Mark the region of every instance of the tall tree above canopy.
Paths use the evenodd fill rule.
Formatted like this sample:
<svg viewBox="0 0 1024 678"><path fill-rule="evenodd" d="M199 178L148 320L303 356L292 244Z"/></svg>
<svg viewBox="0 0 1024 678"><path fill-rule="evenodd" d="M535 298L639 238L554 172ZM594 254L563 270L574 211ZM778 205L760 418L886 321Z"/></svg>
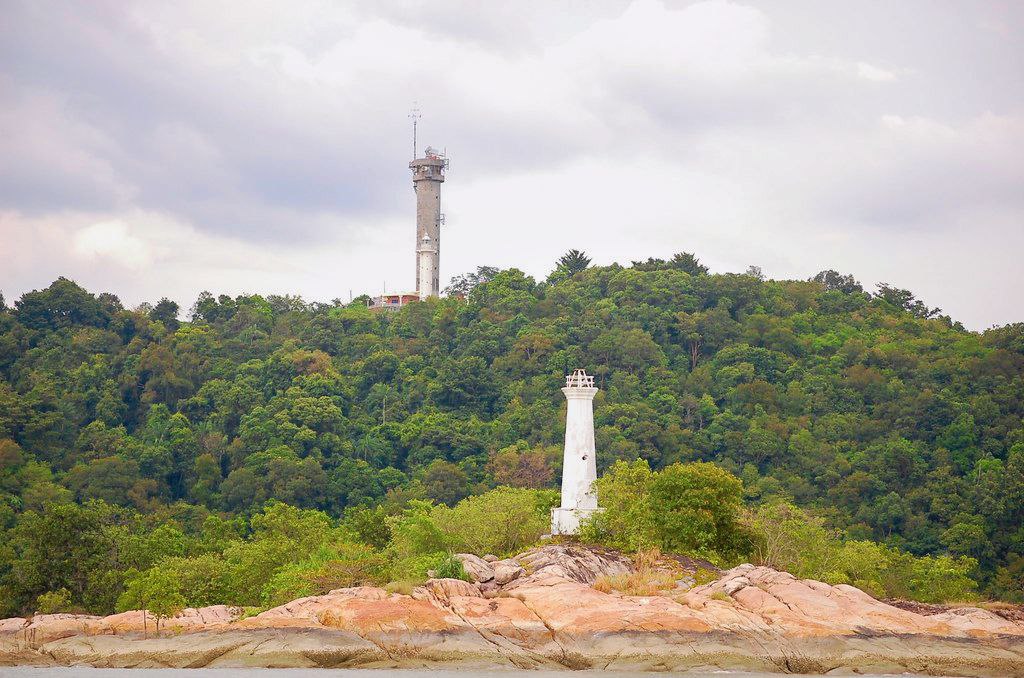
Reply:
<svg viewBox="0 0 1024 678"><path fill-rule="evenodd" d="M179 305L175 302L164 297L157 304L149 313L149 318L152 320L162 322L166 328L172 331L177 329L180 324L178 320Z"/></svg>
<svg viewBox="0 0 1024 678"><path fill-rule="evenodd" d="M585 252L575 249L571 249L558 259L558 268L564 271L570 277L584 270L590 266L591 258L587 256Z"/></svg>
<svg viewBox="0 0 1024 678"><path fill-rule="evenodd" d="M681 252L675 254L670 262L673 267L686 272L692 275L707 275L709 272L709 268L701 263L699 259L692 253L688 252Z"/></svg>
<svg viewBox="0 0 1024 678"><path fill-rule="evenodd" d="M874 298L879 299L897 308L908 312L917 318L928 319L938 316L941 312L940 308L930 308L920 300L916 298L914 294L908 290L897 288L886 283L879 283Z"/></svg>
<svg viewBox="0 0 1024 678"><path fill-rule="evenodd" d="M863 288L859 282L855 280L854 276L849 274L844 275L831 269L821 271L811 278L810 281L820 283L829 291L838 291L848 294L858 293L863 292Z"/></svg>
<svg viewBox="0 0 1024 678"><path fill-rule="evenodd" d="M69 279L60 277L44 290L35 290L24 295L15 304L17 319L28 328L38 330L57 330L76 325L88 325L98 327L107 327L113 314L121 309L120 303L115 296L107 294L96 297Z"/></svg>

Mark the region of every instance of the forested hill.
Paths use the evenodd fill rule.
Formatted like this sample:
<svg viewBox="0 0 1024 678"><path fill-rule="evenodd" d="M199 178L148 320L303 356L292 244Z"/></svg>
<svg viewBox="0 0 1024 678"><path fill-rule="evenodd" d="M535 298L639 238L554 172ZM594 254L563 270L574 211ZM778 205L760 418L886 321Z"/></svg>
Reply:
<svg viewBox="0 0 1024 678"><path fill-rule="evenodd" d="M670 259L588 268L585 256L568 256L543 283L518 271L483 268L454 282L466 295L409 304L397 312L371 312L362 298L350 304L309 304L297 297L201 295L185 322L172 301L129 311L112 294L94 294L63 278L0 308L0 525L14 544L24 517L95 499L144 515L151 526L168 521L194 531L209 514L247 517L271 499L340 516L348 507L428 499L449 505L498 485L556 488L561 450L564 375L581 366L597 376L596 422L599 472L618 459L646 459L655 470L677 461L711 461L740 477L751 505L784 496L852 539L873 539L917 553L976 557L982 590L1011 598L1024 588L1024 324L971 333L901 290L887 287L868 294L851 277L825 271L813 281L764 281L757 273L712 275L690 254ZM21 578L9 546L0 545L0 577Z"/></svg>

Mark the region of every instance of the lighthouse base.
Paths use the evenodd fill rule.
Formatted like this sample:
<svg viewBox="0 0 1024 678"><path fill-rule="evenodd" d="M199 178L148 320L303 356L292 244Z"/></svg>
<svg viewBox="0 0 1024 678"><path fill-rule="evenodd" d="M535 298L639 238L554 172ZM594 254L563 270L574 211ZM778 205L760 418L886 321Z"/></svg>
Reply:
<svg viewBox="0 0 1024 678"><path fill-rule="evenodd" d="M601 510L600 508L568 508L561 507L551 509L551 535L575 535L579 530L581 523L597 512Z"/></svg>

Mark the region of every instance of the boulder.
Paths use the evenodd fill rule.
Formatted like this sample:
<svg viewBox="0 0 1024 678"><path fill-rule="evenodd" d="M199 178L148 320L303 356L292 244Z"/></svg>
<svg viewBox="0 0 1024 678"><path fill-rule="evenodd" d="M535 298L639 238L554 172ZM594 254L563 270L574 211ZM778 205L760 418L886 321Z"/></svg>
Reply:
<svg viewBox="0 0 1024 678"><path fill-rule="evenodd" d="M474 583L479 583L489 581L494 578L494 572L490 564L484 559L474 555L473 554L455 554L455 558L461 562L466 573Z"/></svg>
<svg viewBox="0 0 1024 678"><path fill-rule="evenodd" d="M987 610L975 607L965 607L952 609L927 617L930 619L947 623L954 628L971 636L995 634L1020 634L1021 625Z"/></svg>
<svg viewBox="0 0 1024 678"><path fill-rule="evenodd" d="M426 591L434 598L443 604L447 604L455 597L474 597L478 598L482 597L480 587L472 583L457 579L445 578L428 580L423 586L418 588Z"/></svg>
<svg viewBox="0 0 1024 678"><path fill-rule="evenodd" d="M760 622L802 636L819 636L857 633L963 635L945 621L908 612L879 601L860 590L846 585L831 585L812 580L801 580L788 573L769 568L744 565L725 572L719 580L693 589L684 596L685 604L702 610L723 594L731 598L736 610L751 615Z"/></svg>
<svg viewBox="0 0 1024 678"><path fill-rule="evenodd" d="M20 630L29 623L29 619L18 617L17 617L0 620L0 633L12 633Z"/></svg>
<svg viewBox="0 0 1024 678"><path fill-rule="evenodd" d="M518 555L513 559L527 571L528 577L515 580L512 584L516 586L527 579L537 581L548 579L567 580L589 585L593 584L598 577L630 573L632 566L630 559L618 552L585 548L580 546L560 544L536 548Z"/></svg>
<svg viewBox="0 0 1024 678"><path fill-rule="evenodd" d="M493 581L498 587L503 586L525 574L526 570L516 562L513 559L495 561L491 564L493 572Z"/></svg>
<svg viewBox="0 0 1024 678"><path fill-rule="evenodd" d="M35 615L30 619L28 624L23 627L22 631L27 638L31 638L35 642L41 642L78 635L90 635L96 633L101 627L102 618L97 616L58 613L54 614Z"/></svg>
<svg viewBox="0 0 1024 678"><path fill-rule="evenodd" d="M500 596L502 592L502 587L497 584L494 579L490 581L478 584L481 595L485 598L495 598Z"/></svg>
<svg viewBox="0 0 1024 678"><path fill-rule="evenodd" d="M351 601L365 601L371 603L384 600L389 596L384 590L374 587L355 587L333 590L324 595L303 597L263 612L242 622L247 626L264 627L277 625L286 626L318 626L322 624L325 613L333 613Z"/></svg>
<svg viewBox="0 0 1024 678"><path fill-rule="evenodd" d="M750 585L750 581L744 576L738 576L724 583L722 589L726 595L732 596L740 590Z"/></svg>

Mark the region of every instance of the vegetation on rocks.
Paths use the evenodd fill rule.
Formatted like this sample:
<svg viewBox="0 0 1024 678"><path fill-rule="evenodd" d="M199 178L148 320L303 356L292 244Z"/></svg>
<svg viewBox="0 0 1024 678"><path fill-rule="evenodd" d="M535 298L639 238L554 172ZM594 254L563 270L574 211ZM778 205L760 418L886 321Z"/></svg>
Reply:
<svg viewBox="0 0 1024 678"><path fill-rule="evenodd" d="M880 595L907 595L930 600L973 595L1024 600L1024 324L971 333L907 291L886 285L869 294L850 276L826 270L809 281L773 281L756 274L712 274L692 254L596 268L578 251L567 255L543 283L515 270L483 268L456 281L467 296L412 303L396 312L372 313L363 302L314 304L290 296L202 295L186 315L171 300L127 310L113 294L94 294L65 278L0 308L0 617L52 606L103 613L165 593L173 604L175 590L188 605L223 602L260 607L286 596L358 581L415 581L451 553L468 550L506 555L540 537L559 479L563 375L582 366L597 376L595 414L601 499L610 509L590 537L631 549L651 546L714 556L724 563L755 557L808 576L854 583ZM632 483L644 492L639 503L614 494Z"/></svg>

